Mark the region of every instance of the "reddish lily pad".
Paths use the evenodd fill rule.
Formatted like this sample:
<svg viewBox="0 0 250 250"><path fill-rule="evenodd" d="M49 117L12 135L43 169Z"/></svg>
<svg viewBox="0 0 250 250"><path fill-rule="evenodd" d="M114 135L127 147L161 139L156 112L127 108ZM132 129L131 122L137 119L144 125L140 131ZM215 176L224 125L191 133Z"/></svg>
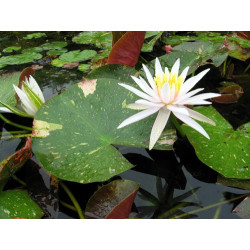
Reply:
<svg viewBox="0 0 250 250"><path fill-rule="evenodd" d="M6 190L8 191L0 192L0 219L12 219L16 218L34 219L38 219L42 217L43 216L43 212L41 208L32 200L28 194L28 192L24 190Z"/></svg>
<svg viewBox="0 0 250 250"><path fill-rule="evenodd" d="M126 65L132 67L134 67L137 62L143 43L145 35L145 32L141 31L133 32L135 31L129 31L118 40L113 47L110 53L108 60L108 64L119 64Z"/></svg>
<svg viewBox="0 0 250 250"><path fill-rule="evenodd" d="M138 190L140 186L138 183L128 180L116 180L102 187L94 193L94 194L90 199L87 204L85 212L85 215L90 218L109 219L123 219L128 217L133 203Z"/></svg>
<svg viewBox="0 0 250 250"><path fill-rule="evenodd" d="M250 196L246 197L233 211L233 213L235 213L239 216L244 219L250 219Z"/></svg>
<svg viewBox="0 0 250 250"><path fill-rule="evenodd" d="M13 174L23 166L27 160L31 157L32 153L31 146L31 138L27 136L27 140L25 146L18 151L14 154L10 156L1 162L0 163L0 190L2 190L8 179Z"/></svg>

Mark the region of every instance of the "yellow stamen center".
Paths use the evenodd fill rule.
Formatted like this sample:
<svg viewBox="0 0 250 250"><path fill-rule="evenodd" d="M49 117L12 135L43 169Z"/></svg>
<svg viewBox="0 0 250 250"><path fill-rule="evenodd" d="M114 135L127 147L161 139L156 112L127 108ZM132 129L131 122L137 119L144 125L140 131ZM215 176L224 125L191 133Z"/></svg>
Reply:
<svg viewBox="0 0 250 250"><path fill-rule="evenodd" d="M179 92L183 81L183 78L181 76L177 77L177 74L173 74L171 73L167 74L163 73L162 79L161 76L159 74L154 77L154 80L157 86L158 91L162 88L165 83L168 82L170 86L170 91L172 88L174 84L175 86L175 92L177 96Z"/></svg>

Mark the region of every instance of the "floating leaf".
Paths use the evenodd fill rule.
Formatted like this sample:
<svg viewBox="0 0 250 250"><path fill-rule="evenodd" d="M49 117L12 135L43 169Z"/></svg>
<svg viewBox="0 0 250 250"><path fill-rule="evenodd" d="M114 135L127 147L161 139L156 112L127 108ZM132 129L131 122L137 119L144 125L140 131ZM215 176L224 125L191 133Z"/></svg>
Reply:
<svg viewBox="0 0 250 250"><path fill-rule="evenodd" d="M14 96L15 95L15 91L13 87L13 84L17 86L19 83L20 72L16 72L13 74L7 74L0 76L0 90L1 88L0 95L0 101L9 105L14 106L16 105L16 100ZM1 103L0 106L1 107L2 107Z"/></svg>
<svg viewBox="0 0 250 250"><path fill-rule="evenodd" d="M10 46L12 47L8 47L3 50L3 52L11 52L20 50L22 48L19 46Z"/></svg>
<svg viewBox="0 0 250 250"><path fill-rule="evenodd" d="M129 31L118 40L113 47L109 55L108 62L108 64L121 64L126 65L132 67L136 64L139 56L144 39L145 35L145 32L141 31Z"/></svg>
<svg viewBox="0 0 250 250"><path fill-rule="evenodd" d="M217 183L221 184L225 186L233 187L243 189L250 190L250 179L234 179L226 178L220 175L217 175Z"/></svg>
<svg viewBox="0 0 250 250"><path fill-rule="evenodd" d="M250 48L244 48L238 44L237 43L228 41L227 46L227 47L229 51L229 56L233 57L240 60L245 61L250 58ZM248 42L249 43L250 45L250 42Z"/></svg>
<svg viewBox="0 0 250 250"><path fill-rule="evenodd" d="M8 65L6 64L0 64L0 69L6 67Z"/></svg>
<svg viewBox="0 0 250 250"><path fill-rule="evenodd" d="M23 48L22 53L35 53L43 51L44 50L40 47L34 47L32 48L24 49Z"/></svg>
<svg viewBox="0 0 250 250"><path fill-rule="evenodd" d="M33 151L40 161L45 169L54 175L62 179L83 183L109 180L113 176L125 171L133 167L121 154L113 145L128 145L138 147L148 147L150 133L156 114L137 123L118 130L117 127L124 119L135 113L136 111L126 108L126 103L132 103L138 98L130 92L125 90L118 85L118 82L125 82L135 86L130 75L135 75L135 70L119 65L109 65L102 67L89 76L90 80L81 82L72 86L58 96L52 98L43 105L36 114L33 129L33 135L39 137L32 139L33 143L32 145ZM161 137L155 147L157 149L172 149L173 144L176 139L176 134L170 122L166 126L166 131Z"/></svg>
<svg viewBox="0 0 250 250"><path fill-rule="evenodd" d="M67 49L66 48L62 48L62 49L53 50L49 50L47 53L47 55L59 55L63 54L67 52Z"/></svg>
<svg viewBox="0 0 250 250"><path fill-rule="evenodd" d="M9 65L22 64L32 62L35 60L41 59L42 57L42 55L38 53L25 53L23 54L7 56L4 56L0 58L0 64L5 64Z"/></svg>
<svg viewBox="0 0 250 250"><path fill-rule="evenodd" d="M39 38L47 35L44 33L38 32L36 33L29 34L26 36L22 38L25 39L31 39L36 38L34 39Z"/></svg>
<svg viewBox="0 0 250 250"><path fill-rule="evenodd" d="M107 32L91 31L86 31L88 32L83 32L78 35L74 37L73 37L72 41L81 44L93 44L97 46L98 48L107 47L112 45L112 36L111 32Z"/></svg>
<svg viewBox="0 0 250 250"><path fill-rule="evenodd" d="M134 181L126 180L115 180L97 190L89 200L86 207L85 212L85 216L92 218L105 219L103 218L110 219L123 219L128 218L130 211L131 213L131 208L140 185Z"/></svg>
<svg viewBox="0 0 250 250"><path fill-rule="evenodd" d="M150 52L152 51L154 46L156 42L161 36L163 32L158 32L160 31L156 32L153 32L153 35L151 31L150 34L151 35L147 34L149 32L146 32L145 40L146 39L149 37L151 37L150 41L144 43L141 49L141 51L146 52Z"/></svg>
<svg viewBox="0 0 250 250"><path fill-rule="evenodd" d="M250 196L247 197L238 205L237 206L233 211L233 213L235 213L239 216L244 219L250 219Z"/></svg>
<svg viewBox="0 0 250 250"><path fill-rule="evenodd" d="M195 36L182 36L174 35L176 36L163 37L162 40L166 45L173 45L171 46L176 45L181 44L181 43L189 41L193 41L197 40L197 37Z"/></svg>
<svg viewBox="0 0 250 250"><path fill-rule="evenodd" d="M78 62L85 61L89 59L90 59L96 55L96 51L92 50L84 50L82 51L78 50L75 50L68 52L60 56L59 58L61 61L74 62Z"/></svg>
<svg viewBox="0 0 250 250"><path fill-rule="evenodd" d="M55 50L63 48L67 46L67 42L61 41L55 41L57 42L47 43L46 43L40 46L43 50Z"/></svg>
<svg viewBox="0 0 250 250"><path fill-rule="evenodd" d="M202 135L190 127L184 124L182 126L190 142L193 146L198 157L201 161L211 168L228 178L246 179L250 179L250 165L249 142L250 122L240 127L235 131L229 123L211 106L209 107L198 107L193 109L212 119L216 124L216 127L202 122L202 126L210 137L210 140L206 138Z"/></svg>
<svg viewBox="0 0 250 250"><path fill-rule="evenodd" d="M78 67L79 70L84 72L85 71L89 69L90 67L90 65L88 64L80 64Z"/></svg>
<svg viewBox="0 0 250 250"><path fill-rule="evenodd" d="M6 190L8 191L0 192L0 219L22 218L29 219L38 219L42 217L43 216L43 212L41 208L30 198L27 192L28 191L20 190Z"/></svg>
<svg viewBox="0 0 250 250"><path fill-rule="evenodd" d="M79 66L79 62L71 62L73 63L65 64L64 63L63 68L71 69Z"/></svg>
<svg viewBox="0 0 250 250"><path fill-rule="evenodd" d="M12 175L23 166L26 161L30 158L32 153L31 148L31 141L30 137L27 137L27 140L25 146L23 147L18 151L1 162L0 163L0 190L2 190L7 181L11 175Z"/></svg>

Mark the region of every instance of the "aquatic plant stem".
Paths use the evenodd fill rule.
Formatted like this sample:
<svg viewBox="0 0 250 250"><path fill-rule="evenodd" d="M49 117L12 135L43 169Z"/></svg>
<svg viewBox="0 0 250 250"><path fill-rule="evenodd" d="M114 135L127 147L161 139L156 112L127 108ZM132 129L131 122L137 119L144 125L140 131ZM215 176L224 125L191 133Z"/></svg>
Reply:
<svg viewBox="0 0 250 250"><path fill-rule="evenodd" d="M76 208L73 206L65 202L60 200L60 203L64 206L73 211L77 212Z"/></svg>
<svg viewBox="0 0 250 250"><path fill-rule="evenodd" d="M22 125L15 123L9 120L0 113L0 118L6 123L18 128L30 131L32 131L32 128Z"/></svg>
<svg viewBox="0 0 250 250"><path fill-rule="evenodd" d="M18 135L10 135L2 136L1 139L8 139L19 138L30 137L33 135L31 134L20 134Z"/></svg>
<svg viewBox="0 0 250 250"><path fill-rule="evenodd" d="M224 78L226 74L227 62L227 58L226 58L223 65L223 70L222 75Z"/></svg>
<svg viewBox="0 0 250 250"><path fill-rule="evenodd" d="M27 186L27 184L16 176L17 175L13 175L11 176L15 181L19 182L22 186Z"/></svg>
<svg viewBox="0 0 250 250"><path fill-rule="evenodd" d="M246 68L243 73L245 73L249 70L250 66L250 63Z"/></svg>
<svg viewBox="0 0 250 250"><path fill-rule="evenodd" d="M187 213L186 213L172 217L171 218L171 219L175 219L184 217L189 214L192 214L204 211L211 208L222 205L228 203L232 202L247 196L250 194L248 193L246 194L244 194L234 198L224 201L214 204L207 206L203 208L198 209L191 211L190 211Z"/></svg>
<svg viewBox="0 0 250 250"><path fill-rule="evenodd" d="M85 219L84 215L83 214L82 210L79 204L74 196L67 186L62 182L60 181L59 183L61 187L62 187L69 197L74 205L74 206L76 209L80 219Z"/></svg>
<svg viewBox="0 0 250 250"><path fill-rule="evenodd" d="M182 128L181 127L181 126L174 115L171 113L170 118L178 132L180 133L181 137L185 137L185 134Z"/></svg>

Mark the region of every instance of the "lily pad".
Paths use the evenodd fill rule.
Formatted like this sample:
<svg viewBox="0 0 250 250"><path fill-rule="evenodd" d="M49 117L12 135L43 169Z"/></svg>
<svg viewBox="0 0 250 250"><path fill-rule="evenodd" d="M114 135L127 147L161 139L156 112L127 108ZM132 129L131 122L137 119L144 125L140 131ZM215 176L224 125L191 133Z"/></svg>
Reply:
<svg viewBox="0 0 250 250"><path fill-rule="evenodd" d="M186 133L188 139L193 146L198 157L201 161L211 168L228 178L246 179L250 179L250 163L249 144L250 122L240 127L235 131L229 123L211 106L209 107L198 107L193 109L212 119L216 124L216 127L202 122L202 126L206 131L210 137L210 141L199 133L187 125L183 124L182 127Z"/></svg>
<svg viewBox="0 0 250 250"><path fill-rule="evenodd" d="M55 41L57 42L47 43L46 43L40 46L42 48L44 49L42 50L54 50L63 48L67 46L67 42L61 41Z"/></svg>
<svg viewBox="0 0 250 250"><path fill-rule="evenodd" d="M96 51L92 50L84 50L82 51L78 50L75 50L68 52L60 56L59 58L61 61L74 62L78 62L85 61L89 59L90 59L96 55Z"/></svg>
<svg viewBox="0 0 250 250"><path fill-rule="evenodd" d="M239 216L244 219L250 219L250 196L247 197L238 205L237 206L233 211L233 213L235 213Z"/></svg>
<svg viewBox="0 0 250 250"><path fill-rule="evenodd" d="M40 47L32 47L34 48L30 48L24 49L23 48L22 53L35 53L43 51L44 50Z"/></svg>
<svg viewBox="0 0 250 250"><path fill-rule="evenodd" d="M36 39L47 35L44 33L38 32L36 33L29 34L26 36L22 38L25 39L31 39L35 38Z"/></svg>
<svg viewBox="0 0 250 250"><path fill-rule="evenodd" d="M57 59L52 60L51 64L54 66L59 67L63 67L63 65L68 64L71 62L66 62L59 59L60 58L55 58Z"/></svg>
<svg viewBox="0 0 250 250"><path fill-rule="evenodd" d="M80 64L78 67L79 70L84 72L85 71L89 69L91 65L89 64Z"/></svg>
<svg viewBox="0 0 250 250"><path fill-rule="evenodd" d="M8 47L3 50L3 52L11 52L20 50L22 48L19 46L10 46L12 47Z"/></svg>
<svg viewBox="0 0 250 250"><path fill-rule="evenodd" d="M10 177L24 165L26 161L30 158L32 153L31 148L31 141L30 137L28 137L26 143L24 147L23 147L18 151L1 162L0 163L0 189L1 191L9 178Z"/></svg>
<svg viewBox="0 0 250 250"><path fill-rule="evenodd" d="M5 64L9 65L22 64L32 62L35 60L38 60L42 58L42 55L38 53L25 53L23 54L7 56L4 56L0 58L0 64Z"/></svg>
<svg viewBox="0 0 250 250"><path fill-rule="evenodd" d="M74 37L73 37L72 41L77 43L80 44L93 44L99 48L107 47L112 45L112 33L108 32L92 31L85 31L87 32L83 32L78 35Z"/></svg>
<svg viewBox="0 0 250 250"><path fill-rule="evenodd" d="M0 192L0 219L22 218L25 219L38 219L42 217L43 216L43 212L41 208L32 200L28 194L28 192L23 190L6 190L8 191Z"/></svg>
<svg viewBox="0 0 250 250"><path fill-rule="evenodd" d="M131 213L131 208L140 185L134 181L126 180L115 180L97 190L88 202L85 211L85 215L90 218L104 219L123 219L128 218L130 211Z"/></svg>
<svg viewBox="0 0 250 250"><path fill-rule="evenodd" d="M16 72L13 74L7 74L0 76L0 90L1 88L0 95L0 101L9 105L14 106L16 105L16 100L14 96L15 95L15 91L13 87L13 83L14 84L17 86L19 83L20 72ZM0 103L0 107L4 107L1 105Z"/></svg>
<svg viewBox="0 0 250 250"><path fill-rule="evenodd" d="M47 51L47 55L60 55L67 52L67 49L65 48L61 48L63 49L51 50Z"/></svg>
<svg viewBox="0 0 250 250"><path fill-rule="evenodd" d="M163 32L157 31L159 32L150 32L150 34L146 34L149 32L146 32L145 40L146 39L150 37L151 38L150 41L146 42L144 42L143 47L142 45L141 51L146 52L150 52L152 51L154 46L157 41L161 36Z"/></svg>
<svg viewBox="0 0 250 250"><path fill-rule="evenodd" d="M131 75L137 74L134 69L119 65L108 65L101 68L88 76L90 80L76 84L70 87L58 96L52 98L43 105L36 114L33 127L32 149L45 169L54 175L62 179L83 183L87 183L107 180L112 177L133 167L113 145L124 145L148 148L149 138L152 126L154 122L156 115L147 118L137 123L118 130L117 127L121 122L136 112L133 110L126 108L126 103L133 103L137 98L135 95L118 85L118 82L125 82L134 85ZM166 126L166 130L159 140L155 147L157 149L172 149L174 141L176 140L176 133L170 121Z"/></svg>

